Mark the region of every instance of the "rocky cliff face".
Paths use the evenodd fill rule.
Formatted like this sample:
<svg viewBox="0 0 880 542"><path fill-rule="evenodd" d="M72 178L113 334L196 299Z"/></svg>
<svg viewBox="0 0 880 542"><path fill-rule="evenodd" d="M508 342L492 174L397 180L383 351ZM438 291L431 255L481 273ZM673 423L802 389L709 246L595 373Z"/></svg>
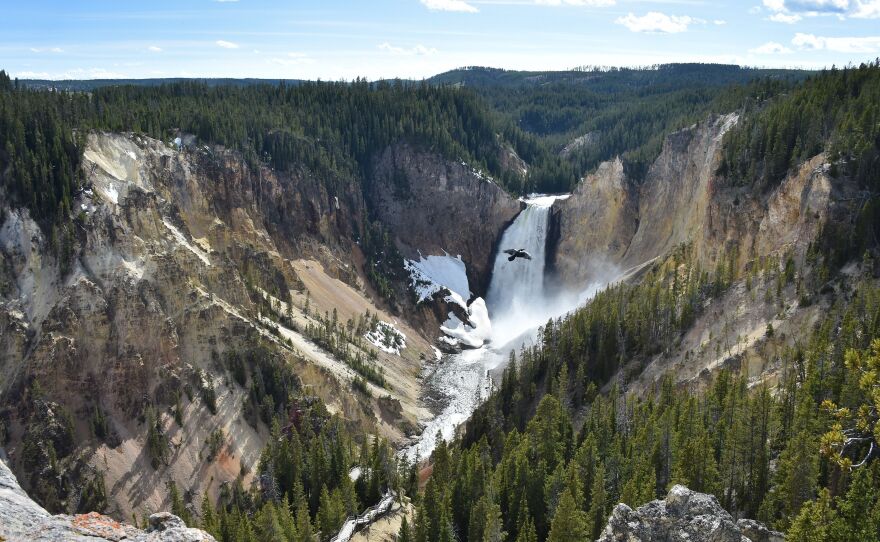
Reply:
<svg viewBox="0 0 880 542"><path fill-rule="evenodd" d="M391 146L376 160L368 196L376 218L386 225L397 238L400 249L406 257L416 257L420 251L422 255L441 255L445 252L455 256L460 255L467 266L468 279L475 294L481 295L487 286L492 267L495 246L505 228L519 212L520 204L489 178L465 164L442 159L435 155L419 151L408 145Z"/></svg>
<svg viewBox="0 0 880 542"><path fill-rule="evenodd" d="M0 218L0 445L5 444L24 487L54 511L77 509L82 480L100 477L106 482L110 513L120 518L165 507L169 480L189 495L216 494L221 483L241 475L249 483L268 431L247 423L241 410L248 390L232 382L221 363L225 352L261 341L295 368L301 380L333 410L368 429L397 440L404 437L399 427L411 427L428 414L419 403L420 356L433 355L427 341L401 321L399 326L409 339L407 349L398 355L376 350L376 356L395 383L381 393L402 402L402 420L385 421L376 400L350 391L353 370L291 329L280 334L266 318L264 296L302 328L317 324L314 315L338 309L343 322L369 311L387 322L393 318L373 302L358 265L362 260L356 240L365 206L359 187L343 180L315 179L307 172L279 173L267 168L250 169L235 153L218 148L178 149L163 142L131 134L91 134L83 159L88 189L74 198L80 212L67 245L73 257L59 261L59 240L48 237L23 209L2 208ZM155 469L145 448L147 437L146 413L154 411L170 446L166 460ZM206 459L206 439L220 429L226 437L221 453L213 460ZM59 453L65 480L50 484L48 456ZM302 310L308 293L312 317Z"/></svg>
<svg viewBox="0 0 880 542"><path fill-rule="evenodd" d="M367 430L401 442L430 414L419 401L421 360L434 357L428 338L407 323L446 318L423 308L420 313L392 316L375 297L366 279L359 242L367 205L361 188L349 179L317 179L307 171L281 172L249 165L233 151L187 143L182 149L138 134L89 134L83 163L88 188L73 199L79 213L69 239L52 239L22 210L0 205L0 444L5 445L23 487L53 511L77 511L86 481L105 481L109 514L122 518L167 507L167 482L174 481L186 497L215 496L222 482L241 476L249 484L269 430L246 421L242 408L249 390L232 381L223 365L224 354L260 342L295 369L304 388L321 397L330 409ZM378 158L372 200L403 248L432 254L444 249L469 259L475 282L486 275L496 237L519 210L519 203L470 168L400 144ZM342 323L369 312L395 325L407 336L407 347L397 354L369 346L390 383L382 390L370 384L371 397L350 390L355 371L293 329L277 329L264 298L299 329L319 324L315 316L337 311ZM154 467L146 449L148 413L153 412L169 446L167 457ZM219 455L207 460L206 442L218 430L226 437ZM400 414L390 418L378 402L385 395L401 404ZM73 256L59 259L62 244ZM54 453L61 458L54 468L48 458Z"/></svg>
<svg viewBox="0 0 880 542"><path fill-rule="evenodd" d="M569 199L559 202L552 219L556 242L550 256L563 283L576 290L596 280L629 280L680 244L689 244L696 263L703 272L714 273L721 263L733 271L734 281L722 295L706 300L692 325L674 347L647 360L636 360L627 374L638 376L626 384L643 390L665 374L673 373L678 381L702 385L710 380L712 372L727 366L747 368L752 382L773 382L779 367L773 366L773 348L792 345L817 321L823 303L803 307L795 284L780 289L782 311L767 303L755 302L755 291L777 290L766 273L757 273L761 261L785 262L791 257L800 280L811 280L809 266L805 264L807 252L826 226L850 228L858 193L849 178L833 178L825 154L820 154L793 169L777 186L764 192L752 188L747 181L717 175L723 136L738 120L733 114L713 118L667 136L661 152L640 184L627 177L618 161L605 163L582 181ZM772 340L764 336L769 324L780 333ZM745 279L747 269L751 282Z"/></svg>
<svg viewBox="0 0 880 542"><path fill-rule="evenodd" d="M835 197L824 156L820 155L802 165L769 194L756 193L716 174L723 136L739 120L735 114L712 118L666 137L660 154L639 184L627 178L619 161L607 162L582 181L569 199L559 203L554 219L559 241L551 254L562 280L573 286L591 281L611 269L618 273L663 255L679 244L692 243L704 269L712 269L719 257L736 247L740 266L758 254L764 255L790 253L800 257L831 215L847 186L841 182Z"/></svg>
<svg viewBox="0 0 880 542"><path fill-rule="evenodd" d="M625 175L622 162L618 159L602 163L595 172L584 178L578 185L570 198L556 203L552 220L558 242L550 257L556 271L568 281L586 280L609 275L610 268L622 260L638 227L638 189Z"/></svg>
<svg viewBox="0 0 880 542"><path fill-rule="evenodd" d="M75 515L52 515L28 497L4 462L0 461L0 539L9 542L89 542L125 540L135 542L214 542L214 538L203 531L188 528L180 518L167 513L157 513L149 517L149 529L142 530L116 521L109 517L95 513Z"/></svg>
<svg viewBox="0 0 880 542"><path fill-rule="evenodd" d="M721 507L714 496L694 492L683 486L675 485L664 500L655 500L634 510L624 504L617 504L598 542L670 541L707 542L784 542L784 536L752 520L741 519L737 521Z"/></svg>
<svg viewBox="0 0 880 542"><path fill-rule="evenodd" d="M563 281L573 284L592 281L610 268L621 270L640 264L667 252L674 246L692 239L705 222L711 197L712 183L717 165L723 133L738 121L734 114L713 119L669 135L664 142L661 153L649 169L644 180L639 185L627 178L619 160L601 164L597 171L584 179L570 198L560 203L556 217L560 240L554 252L554 258Z"/></svg>

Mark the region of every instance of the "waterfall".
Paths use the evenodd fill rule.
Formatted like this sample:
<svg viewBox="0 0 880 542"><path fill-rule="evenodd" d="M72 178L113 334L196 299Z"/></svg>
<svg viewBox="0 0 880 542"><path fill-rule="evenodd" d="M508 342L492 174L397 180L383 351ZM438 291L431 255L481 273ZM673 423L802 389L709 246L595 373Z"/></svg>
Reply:
<svg viewBox="0 0 880 542"><path fill-rule="evenodd" d="M551 205L528 203L526 207L506 230L502 237L494 264L487 296L487 305L491 317L500 315L525 303L529 300L543 297L546 241ZM532 256L532 260L520 259L509 261L508 256L502 250L511 249L525 249Z"/></svg>
<svg viewBox="0 0 880 542"><path fill-rule="evenodd" d="M555 201L567 196L541 196L525 199L526 207L503 234L496 257L487 296L487 305L493 328L492 343L496 348L502 346L545 323L549 317L558 312L553 299L549 299L545 291L544 282L546 245L551 208ZM522 259L508 260L508 255L504 253L505 249L524 249L532 256L532 260Z"/></svg>

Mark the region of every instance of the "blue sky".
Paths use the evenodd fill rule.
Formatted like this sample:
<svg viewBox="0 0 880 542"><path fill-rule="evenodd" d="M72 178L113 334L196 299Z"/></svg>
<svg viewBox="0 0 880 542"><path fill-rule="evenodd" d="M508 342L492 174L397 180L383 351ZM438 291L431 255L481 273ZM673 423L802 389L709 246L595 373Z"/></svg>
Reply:
<svg viewBox="0 0 880 542"><path fill-rule="evenodd" d="M563 69L587 65L613 66L697 61L735 63L754 66L819 67L867 61L880 56L880 0L349 0L182 0L44 1L0 0L3 22L0 37L0 67L21 78L188 77L238 77L336 79L400 77L422 78L460 66L476 65L518 69Z"/></svg>

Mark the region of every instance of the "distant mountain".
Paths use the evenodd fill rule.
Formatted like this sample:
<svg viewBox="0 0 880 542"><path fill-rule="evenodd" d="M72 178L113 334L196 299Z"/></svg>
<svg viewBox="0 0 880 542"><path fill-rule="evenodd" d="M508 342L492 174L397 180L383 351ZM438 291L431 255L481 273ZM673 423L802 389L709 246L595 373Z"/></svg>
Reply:
<svg viewBox="0 0 880 542"><path fill-rule="evenodd" d="M449 71L430 77L426 81L433 84L455 84L472 87L536 87L551 84L574 84L599 92L610 92L622 87L630 89L652 87L656 90L666 87L678 88L696 83L719 87L747 82L758 77L769 77L794 81L803 79L812 72L803 70L751 68L733 65L695 63L691 64L667 64L641 68L587 68L564 71L521 71L484 67L467 67ZM199 81L213 87L222 85L245 86L260 84L276 85L282 81L288 84L301 84L304 80L297 79L219 78L193 78L177 77L169 78L91 79L81 80L21 79L20 83L29 88L40 89L57 89L71 91L90 91L100 87L128 85L150 87L189 81Z"/></svg>
<svg viewBox="0 0 880 542"><path fill-rule="evenodd" d="M467 67L446 72L429 78L428 82L440 84L457 84L473 87L536 87L551 84L570 84L582 86L598 92L652 87L656 90L664 88L679 88L696 84L721 87L733 84L742 84L759 77L769 77L794 81L803 79L812 72L804 70L755 68L721 64L676 63L639 68L587 68L564 71L521 71L482 67Z"/></svg>
<svg viewBox="0 0 880 542"><path fill-rule="evenodd" d="M225 85L242 87L259 84L277 85L282 81L286 84L295 85L300 84L303 80L273 79L263 79L247 78L243 79L229 78L147 78L145 79L105 79L71 80L27 79L20 80L20 84L33 89L55 89L67 91L73 91L88 92L102 87L115 86L133 86L152 87L189 81L197 81L202 82L212 87Z"/></svg>

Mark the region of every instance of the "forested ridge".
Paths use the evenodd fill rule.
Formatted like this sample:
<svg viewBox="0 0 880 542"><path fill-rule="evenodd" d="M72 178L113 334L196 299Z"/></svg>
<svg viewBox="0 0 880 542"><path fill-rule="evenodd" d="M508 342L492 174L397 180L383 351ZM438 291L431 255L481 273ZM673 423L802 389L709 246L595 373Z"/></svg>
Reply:
<svg viewBox="0 0 880 542"><path fill-rule="evenodd" d="M195 134L203 143L218 144L240 152L254 165L262 161L279 170L306 169L330 186L339 182L366 182L374 153L402 139L432 149L451 159L464 160L504 180L505 172L501 169L495 128L478 98L471 93L422 85L351 83L305 83L294 86L285 85L213 86L193 81L152 86L113 86L96 89L89 94L30 90L11 83L4 73L0 82L0 129L5 151L0 160L4 167L3 185L18 202L29 207L37 219L53 221L57 212L69 209L69 199L79 188L78 153L73 134L89 130L134 131L168 142L178 131Z"/></svg>
<svg viewBox="0 0 880 542"><path fill-rule="evenodd" d="M262 161L278 169L306 168L326 183L367 181L371 158L389 144L404 140L433 149L450 159L464 160L488 173L514 193L569 191L581 176L602 161L622 154L630 170L639 176L659 151L663 135L716 111L739 108L743 93L730 85L748 85L760 78L765 92L778 92L804 77L807 72L745 69L733 66L671 65L649 69L518 74L511 83L503 83L509 72L478 70L445 73L426 82L395 81L338 83L231 80L147 80L132 84L83 85L59 84L55 91L11 81L5 72L0 77L0 136L5 143L0 158L3 185L18 202L29 207L36 218L56 225L69 209L70 199L80 185L76 134L91 130L134 131L167 141L179 130L197 135L203 143L219 144L243 153L253 165ZM500 146L508 144L530 165L525 178L502 168ZM560 157L560 148L585 133L590 140ZM452 84L461 73L470 77L489 74L464 87Z"/></svg>
<svg viewBox="0 0 880 542"><path fill-rule="evenodd" d="M745 100L744 105L744 119L725 136L719 173L731 184L744 186L753 192L766 193L778 186L781 181L801 163L821 153L825 153L834 177L852 179L858 191L853 197L858 201L858 213L850 225L829 228L822 240L822 247L836 265L860 256L867 250L875 250L880 242L880 59L871 63L849 68L827 70L810 78L801 85L771 100Z"/></svg>
<svg viewBox="0 0 880 542"><path fill-rule="evenodd" d="M251 168L268 166L282 172L311 176L323 184L332 196L351 186L368 189L374 157L390 145L403 141L438 154L449 160L464 161L514 192L524 187L518 173L503 168L500 142L493 118L478 96L468 91L402 82L303 83L299 84L213 85L193 80L152 86L111 86L98 88L89 93L31 90L0 71L0 189L17 206L26 207L50 239L63 272L67 269L76 246L73 201L83 188L83 173L80 166L86 134L92 130L143 133L170 144L177 134L195 134L199 145L217 144L240 154ZM363 231L351 232L354 239L360 239L367 257L368 277L383 297L389 300L392 288L389 282L403 273L402 264L380 224L369 221Z"/></svg>
<svg viewBox="0 0 880 542"><path fill-rule="evenodd" d="M775 94L794 85L810 73L802 71L754 69L728 65L691 64L670 64L642 68L588 68L566 72L521 72L482 68L473 68L445 73L430 79L439 84L452 84L474 89L497 113L506 127L505 137L518 143L517 149L536 169L533 175L536 184L551 184L559 191L571 190L572 184L603 161L621 156L633 178L640 178L659 153L663 138L668 133L699 121L711 113L726 113L739 109L745 93ZM534 151L537 146L547 147L544 153Z"/></svg>

